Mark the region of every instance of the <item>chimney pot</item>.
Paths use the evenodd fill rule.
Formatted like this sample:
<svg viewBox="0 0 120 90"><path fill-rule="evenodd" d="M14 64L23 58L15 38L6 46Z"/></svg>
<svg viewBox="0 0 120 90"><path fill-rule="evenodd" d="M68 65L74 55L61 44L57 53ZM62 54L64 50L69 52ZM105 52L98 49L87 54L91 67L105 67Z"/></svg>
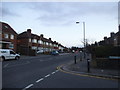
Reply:
<svg viewBox="0 0 120 90"><path fill-rule="evenodd" d="M110 33L111 37L113 37L115 33L113 32Z"/></svg>
<svg viewBox="0 0 120 90"><path fill-rule="evenodd" d="M44 35L42 34L39 36L44 37Z"/></svg>
<svg viewBox="0 0 120 90"><path fill-rule="evenodd" d="M27 32L30 33L31 33L31 29L27 29Z"/></svg>

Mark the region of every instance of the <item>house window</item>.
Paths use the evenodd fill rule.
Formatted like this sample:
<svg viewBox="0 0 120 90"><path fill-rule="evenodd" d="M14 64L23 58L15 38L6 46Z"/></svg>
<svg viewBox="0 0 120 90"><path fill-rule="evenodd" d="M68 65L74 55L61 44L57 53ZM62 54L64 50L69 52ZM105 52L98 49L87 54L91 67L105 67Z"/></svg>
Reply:
<svg viewBox="0 0 120 90"><path fill-rule="evenodd" d="M11 34L10 37L10 39L14 39L14 35Z"/></svg>
<svg viewBox="0 0 120 90"><path fill-rule="evenodd" d="M37 43L37 39L33 39L32 41L33 43Z"/></svg>
<svg viewBox="0 0 120 90"><path fill-rule="evenodd" d="M52 46L52 43L50 43L50 46Z"/></svg>
<svg viewBox="0 0 120 90"><path fill-rule="evenodd" d="M8 38L8 34L4 34L4 38Z"/></svg>
<svg viewBox="0 0 120 90"><path fill-rule="evenodd" d="M48 45L48 42L46 42L46 45Z"/></svg>
<svg viewBox="0 0 120 90"><path fill-rule="evenodd" d="M37 41L39 42L37 43L42 44L42 41L40 40Z"/></svg>
<svg viewBox="0 0 120 90"><path fill-rule="evenodd" d="M31 42L31 38L29 38L29 42Z"/></svg>
<svg viewBox="0 0 120 90"><path fill-rule="evenodd" d="M9 48L13 49L14 48L14 44L9 44Z"/></svg>
<svg viewBox="0 0 120 90"><path fill-rule="evenodd" d="M6 29L8 29L8 26L5 26Z"/></svg>

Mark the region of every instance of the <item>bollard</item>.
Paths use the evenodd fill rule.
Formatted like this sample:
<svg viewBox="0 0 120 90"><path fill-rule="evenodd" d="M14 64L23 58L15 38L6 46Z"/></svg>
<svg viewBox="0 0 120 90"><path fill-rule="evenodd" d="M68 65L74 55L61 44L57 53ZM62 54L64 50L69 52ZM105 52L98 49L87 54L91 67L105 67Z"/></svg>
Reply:
<svg viewBox="0 0 120 90"><path fill-rule="evenodd" d="M74 64L76 64L76 56L74 56Z"/></svg>
<svg viewBox="0 0 120 90"><path fill-rule="evenodd" d="M82 56L80 54L80 61L82 61Z"/></svg>
<svg viewBox="0 0 120 90"><path fill-rule="evenodd" d="M90 71L90 61L91 60L87 59L87 68L88 74Z"/></svg>
<svg viewBox="0 0 120 90"><path fill-rule="evenodd" d="M80 61L82 61L82 52L80 52Z"/></svg>

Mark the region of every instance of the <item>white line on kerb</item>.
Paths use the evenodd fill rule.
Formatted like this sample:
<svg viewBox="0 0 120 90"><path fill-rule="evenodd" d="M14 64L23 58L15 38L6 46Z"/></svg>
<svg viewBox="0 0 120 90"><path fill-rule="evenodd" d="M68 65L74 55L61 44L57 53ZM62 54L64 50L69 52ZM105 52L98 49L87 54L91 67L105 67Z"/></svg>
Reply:
<svg viewBox="0 0 120 90"><path fill-rule="evenodd" d="M49 74L44 77L49 77L51 75Z"/></svg>
<svg viewBox="0 0 120 90"><path fill-rule="evenodd" d="M33 86L33 84L31 84L29 85L22 90L25 90Z"/></svg>
<svg viewBox="0 0 120 90"><path fill-rule="evenodd" d="M43 80L45 78L42 78L38 80L35 82L37 83Z"/></svg>

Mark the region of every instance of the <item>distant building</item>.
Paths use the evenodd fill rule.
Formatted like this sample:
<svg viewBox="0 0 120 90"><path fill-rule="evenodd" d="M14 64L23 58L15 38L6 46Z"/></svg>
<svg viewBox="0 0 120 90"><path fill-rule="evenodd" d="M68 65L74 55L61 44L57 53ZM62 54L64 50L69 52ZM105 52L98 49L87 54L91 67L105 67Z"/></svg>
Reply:
<svg viewBox="0 0 120 90"><path fill-rule="evenodd" d="M13 28L9 25L7 23L1 22L0 23L0 48L7 49L14 49L12 50L17 51L17 34Z"/></svg>
<svg viewBox="0 0 120 90"><path fill-rule="evenodd" d="M120 46L120 24L119 27L119 31L116 33L112 32L110 33L110 37L106 38L108 37L104 37L104 40L103 40L99 42L98 43L99 46L103 46L107 45L114 46Z"/></svg>
<svg viewBox="0 0 120 90"><path fill-rule="evenodd" d="M51 38L48 39L44 37L44 35L42 34L39 36L35 34L33 34L31 33L31 29L27 29L27 31L25 31L19 34L17 34L11 26L6 23L2 22L0 22L0 48L7 49L12 49L16 52L19 52L20 54L27 55L36 55L36 54L39 50L42 53L48 53L55 50L55 51L59 51L63 52L64 50L64 46L55 41L52 41Z"/></svg>
<svg viewBox="0 0 120 90"><path fill-rule="evenodd" d="M57 51L61 50L63 53L63 46L58 44L56 41L52 41L50 37L49 39L43 37L45 36L42 34L39 36L35 34L33 34L31 33L31 29L27 29L27 31L20 33L17 38L18 42L17 44L18 48L18 52L22 53L20 54L31 55L36 55L36 52L39 51L42 53L48 53L55 50Z"/></svg>

